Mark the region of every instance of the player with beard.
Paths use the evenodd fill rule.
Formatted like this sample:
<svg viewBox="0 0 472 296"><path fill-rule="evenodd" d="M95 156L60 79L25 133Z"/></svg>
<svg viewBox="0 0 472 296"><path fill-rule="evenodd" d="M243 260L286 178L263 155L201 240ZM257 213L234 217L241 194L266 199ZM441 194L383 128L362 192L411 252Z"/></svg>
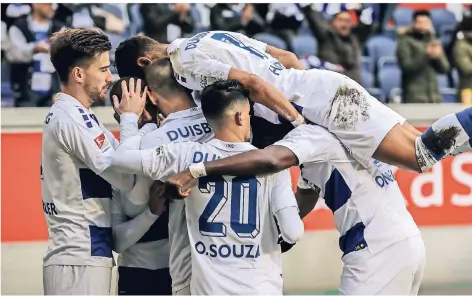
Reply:
<svg viewBox="0 0 472 296"><path fill-rule="evenodd" d="M98 30L84 29L69 29L54 34L51 40L51 61L56 70L61 82L62 92L57 94L57 99L46 116L43 129L41 162L42 202L49 233L48 249L44 258L43 277L44 294L71 294L102 295L110 293L111 276L114 263L112 253L112 231L109 214L113 186L119 190L130 191L134 185L133 178L115 172L108 166L118 144L112 133L103 126L90 108L94 102L105 100L108 86L112 83L109 55L111 45L107 36ZM123 97L128 99L133 98L136 103L137 113L141 114L144 107L146 94L140 95L141 81L137 80L136 87L130 82L130 89L123 90Z"/></svg>

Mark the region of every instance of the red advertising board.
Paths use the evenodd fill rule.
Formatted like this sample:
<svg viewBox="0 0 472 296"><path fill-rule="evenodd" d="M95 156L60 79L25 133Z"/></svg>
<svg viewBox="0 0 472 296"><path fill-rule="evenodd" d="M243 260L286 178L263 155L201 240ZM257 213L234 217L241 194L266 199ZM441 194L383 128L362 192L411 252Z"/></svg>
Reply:
<svg viewBox="0 0 472 296"><path fill-rule="evenodd" d="M34 241L47 239L47 231L42 207L40 183L40 165L41 133L2 133L1 138L2 147L1 160L1 206L2 242L17 241ZM395 176L404 194L409 209L419 226L472 225L472 153L467 153L456 157L447 159L436 166L429 172L420 175L415 173L402 170L395 170ZM332 213L325 206L321 199L316 208L304 221L307 230L334 229ZM293 184L297 184L298 168L293 168L292 172Z"/></svg>

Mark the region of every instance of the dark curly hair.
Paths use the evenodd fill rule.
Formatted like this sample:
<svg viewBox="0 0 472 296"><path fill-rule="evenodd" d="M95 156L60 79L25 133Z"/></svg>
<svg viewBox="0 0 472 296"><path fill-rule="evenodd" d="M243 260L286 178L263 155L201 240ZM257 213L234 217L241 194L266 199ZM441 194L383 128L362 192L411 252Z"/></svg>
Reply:
<svg viewBox="0 0 472 296"><path fill-rule="evenodd" d="M106 52L110 51L112 47L108 37L105 34L98 30L92 29L67 29L54 33L50 39L51 43L51 61L62 83L68 83L69 74L72 68L81 65L83 65L96 57Z"/></svg>

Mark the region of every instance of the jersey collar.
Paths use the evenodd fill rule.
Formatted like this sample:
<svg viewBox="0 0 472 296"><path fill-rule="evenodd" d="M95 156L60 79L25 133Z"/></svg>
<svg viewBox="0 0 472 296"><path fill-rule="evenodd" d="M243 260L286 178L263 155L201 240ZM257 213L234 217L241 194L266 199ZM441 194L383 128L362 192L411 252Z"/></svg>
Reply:
<svg viewBox="0 0 472 296"><path fill-rule="evenodd" d="M247 142L236 142L238 143L231 142L227 142L216 139L213 139L208 142L207 143L219 149L226 151L233 151L244 152L249 150L258 149L254 147L254 146Z"/></svg>
<svg viewBox="0 0 472 296"><path fill-rule="evenodd" d="M188 109L180 111L179 111L169 114L162 124L163 125L170 121L184 118L191 117L202 114L201 108L199 107L195 107Z"/></svg>
<svg viewBox="0 0 472 296"><path fill-rule="evenodd" d="M174 51L178 49L184 40L184 38L179 38L170 43L168 47L167 52L169 55L173 53Z"/></svg>
<svg viewBox="0 0 472 296"><path fill-rule="evenodd" d="M65 93L59 92L56 96L56 101L61 101L69 104L73 104L78 107L80 107L88 111L88 112L92 112L91 111L90 109L83 106L77 99L70 95Z"/></svg>

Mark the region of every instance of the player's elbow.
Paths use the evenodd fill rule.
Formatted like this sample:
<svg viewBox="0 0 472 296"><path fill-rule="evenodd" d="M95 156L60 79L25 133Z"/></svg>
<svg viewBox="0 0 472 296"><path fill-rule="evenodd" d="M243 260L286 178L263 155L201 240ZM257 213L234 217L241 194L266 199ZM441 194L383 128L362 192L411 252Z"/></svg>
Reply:
<svg viewBox="0 0 472 296"><path fill-rule="evenodd" d="M265 153L264 150L261 150L261 157L258 159L262 160L260 164L261 167L264 167L264 171L270 172L271 173L275 173L281 171L285 169L283 162L276 156L272 154Z"/></svg>
<svg viewBox="0 0 472 296"><path fill-rule="evenodd" d="M298 219L296 223L289 228L284 228L281 224L281 234L284 241L290 244L294 244L298 242L303 236L304 232L304 225L301 219Z"/></svg>

